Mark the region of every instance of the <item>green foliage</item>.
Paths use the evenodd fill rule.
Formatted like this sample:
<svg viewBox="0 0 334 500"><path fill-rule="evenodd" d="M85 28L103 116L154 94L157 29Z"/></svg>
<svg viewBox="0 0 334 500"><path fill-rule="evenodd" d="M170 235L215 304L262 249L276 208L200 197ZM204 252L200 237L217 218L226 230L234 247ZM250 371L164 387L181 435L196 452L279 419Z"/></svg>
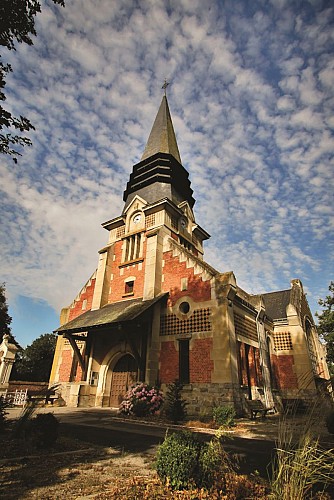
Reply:
<svg viewBox="0 0 334 500"><path fill-rule="evenodd" d="M11 379L13 380L38 381L48 381L52 365L57 338L56 334L43 334L35 340L25 349L21 350L18 354L17 359L14 365L13 373Z"/></svg>
<svg viewBox="0 0 334 500"><path fill-rule="evenodd" d="M15 50L15 41L19 43L25 43L29 45L33 45L33 41L30 35L36 35L35 24L35 15L41 11L39 0L2 0L0 3L0 46L6 47L9 50ZM17 161L16 156L21 154L13 147L20 146L31 145L30 139L19 135L13 135L10 133L0 133L0 153L5 154L12 155L15 162ZM3 128L19 130L21 132L29 131L34 128L28 119L22 116L19 118L14 117L11 113L0 106L0 132ZM13 71L11 66L0 61L0 101L5 101L6 97L4 92L4 88L6 84L6 75ZM53 0L54 3L64 6L64 0Z"/></svg>
<svg viewBox="0 0 334 500"><path fill-rule="evenodd" d="M332 410L327 416L325 421L327 429L330 434L334 434L334 410Z"/></svg>
<svg viewBox="0 0 334 500"><path fill-rule="evenodd" d="M230 427L235 425L235 419L236 413L233 407L229 406L218 406L213 408L213 418L215 423L220 427Z"/></svg>
<svg viewBox="0 0 334 500"><path fill-rule="evenodd" d="M317 302L325 309L320 313L316 313L318 320L318 331L323 340L325 341L327 350L327 361L332 364L334 363L334 283L332 280L328 288L330 293L325 299L321 299Z"/></svg>
<svg viewBox="0 0 334 500"><path fill-rule="evenodd" d="M186 489L195 485L198 481L198 460L201 448L201 444L191 432L184 431L180 433L175 433L168 436L158 450L157 459L157 472L160 478L164 481L168 481L172 489Z"/></svg>
<svg viewBox="0 0 334 500"><path fill-rule="evenodd" d="M166 417L170 420L175 424L184 420L186 416L186 407L187 403L182 398L182 391L183 385L177 380L173 383L168 385L167 388L165 407L165 411Z"/></svg>
<svg viewBox="0 0 334 500"><path fill-rule="evenodd" d="M36 415L31 421L28 431L28 439L29 437L37 448L49 448L53 446L56 442L58 438L58 432L59 422L57 418L51 413L41 414Z"/></svg>
<svg viewBox="0 0 334 500"><path fill-rule="evenodd" d="M157 457L156 467L158 475L163 481L168 483L173 490L181 490L196 487L211 488L218 477L225 472L232 470L230 462L219 440L214 439L209 443L202 443L195 435L188 431L183 431L166 437L164 443L159 447Z"/></svg>
<svg viewBox="0 0 334 500"><path fill-rule="evenodd" d="M1 433L4 429L6 424L6 416L7 414L6 409L8 408L8 404L7 404L5 399L1 396L0 397L0 431Z"/></svg>
<svg viewBox="0 0 334 500"><path fill-rule="evenodd" d="M5 283L1 283L3 284L0 284L0 343L1 343L4 335L8 335L13 339L11 332L11 328L10 326L12 319L9 315L8 312L8 308L6 296L6 292Z"/></svg>
<svg viewBox="0 0 334 500"><path fill-rule="evenodd" d="M215 482L220 480L222 475L233 470L230 460L219 439L212 439L210 442L202 446L199 458L200 479L199 486L209 488L213 486Z"/></svg>

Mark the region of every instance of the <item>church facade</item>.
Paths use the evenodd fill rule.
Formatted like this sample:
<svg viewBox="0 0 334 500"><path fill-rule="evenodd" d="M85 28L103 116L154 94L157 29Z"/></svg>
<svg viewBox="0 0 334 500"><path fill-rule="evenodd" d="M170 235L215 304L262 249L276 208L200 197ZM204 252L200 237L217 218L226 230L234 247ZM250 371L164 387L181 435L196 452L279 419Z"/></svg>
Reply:
<svg viewBox="0 0 334 500"><path fill-rule="evenodd" d="M109 234L106 246L99 251L98 266L71 304L61 312L61 326L57 329L58 339L49 384L58 383L62 398L68 406L90 406L117 407L128 388L137 381L161 385L163 392L169 383L179 380L184 384L183 396L188 402L188 413L195 415L221 404L232 404L240 415L245 411L247 399L261 399L266 406L279 408L288 400L312 401L329 378L324 349L319 341L313 319L300 280L292 280L290 289L253 296L238 287L233 271L220 273L204 261L202 244L210 236L196 221L193 209L195 202L187 171L182 165L166 96L164 95L141 160L134 166L124 193L124 209L120 216L102 224Z"/></svg>

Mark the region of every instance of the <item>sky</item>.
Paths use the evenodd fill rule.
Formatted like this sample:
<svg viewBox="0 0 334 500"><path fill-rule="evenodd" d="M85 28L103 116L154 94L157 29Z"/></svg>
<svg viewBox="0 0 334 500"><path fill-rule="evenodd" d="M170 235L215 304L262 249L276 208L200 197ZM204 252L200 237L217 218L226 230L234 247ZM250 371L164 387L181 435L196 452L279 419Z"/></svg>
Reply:
<svg viewBox="0 0 334 500"><path fill-rule="evenodd" d="M139 162L162 97L165 77L169 82L168 99L183 165L189 173L196 203L194 208L196 220L212 236L205 246L204 259L220 272L233 271L240 287L252 294L290 288L290 279L298 278L302 281L313 315L318 308L318 299L325 296L333 276L334 30L334 4L324 0L119 0L67 0L65 9L42 0L42 13L36 19L37 36L33 46L19 45L16 51L3 52L4 60L11 63L14 72L7 78L6 107L15 114L28 117L37 129L29 134L34 146L24 149L16 165L10 157L2 157L0 163L0 282L5 281L13 334L23 347L41 335L57 328L60 309L70 304L97 266L99 249L107 244L108 234L100 224L122 214L123 192L134 164Z"/></svg>

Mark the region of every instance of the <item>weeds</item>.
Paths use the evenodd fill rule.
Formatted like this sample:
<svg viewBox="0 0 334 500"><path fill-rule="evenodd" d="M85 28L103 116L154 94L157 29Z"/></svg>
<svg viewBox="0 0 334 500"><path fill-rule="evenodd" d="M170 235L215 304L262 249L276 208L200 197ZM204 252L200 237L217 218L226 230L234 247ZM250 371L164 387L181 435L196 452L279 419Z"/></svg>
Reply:
<svg viewBox="0 0 334 500"><path fill-rule="evenodd" d="M296 417L289 421L286 417L283 417L280 424L276 458L273 463L273 471L271 483L271 493L270 498L274 500L303 500L312 498L315 488L325 491L329 484L333 484L334 480L333 473L334 449L325 450L320 447L318 438L315 431L318 430L321 407L321 405L315 405L313 409L309 410L301 425L296 424Z"/></svg>

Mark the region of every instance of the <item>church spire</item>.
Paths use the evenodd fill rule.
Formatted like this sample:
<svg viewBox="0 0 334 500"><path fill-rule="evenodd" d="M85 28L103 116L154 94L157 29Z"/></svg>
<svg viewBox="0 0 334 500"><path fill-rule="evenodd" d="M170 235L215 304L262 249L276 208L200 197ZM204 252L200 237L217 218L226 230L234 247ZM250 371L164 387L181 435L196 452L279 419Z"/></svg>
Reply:
<svg viewBox="0 0 334 500"><path fill-rule="evenodd" d="M181 164L181 160L171 117L168 104L166 93L162 99L160 107L157 114L150 134L143 154L141 160L142 161L157 153L165 153L170 154Z"/></svg>
<svg viewBox="0 0 334 500"><path fill-rule="evenodd" d="M124 192L123 198L125 202L124 211L137 194L149 204L150 204L162 199L167 198L176 205L178 205L186 200L191 208L195 202L190 184L188 172L182 165L168 104L166 94L163 97L150 134L143 154L139 163L133 166L133 170ZM166 81L163 88L168 85Z"/></svg>

